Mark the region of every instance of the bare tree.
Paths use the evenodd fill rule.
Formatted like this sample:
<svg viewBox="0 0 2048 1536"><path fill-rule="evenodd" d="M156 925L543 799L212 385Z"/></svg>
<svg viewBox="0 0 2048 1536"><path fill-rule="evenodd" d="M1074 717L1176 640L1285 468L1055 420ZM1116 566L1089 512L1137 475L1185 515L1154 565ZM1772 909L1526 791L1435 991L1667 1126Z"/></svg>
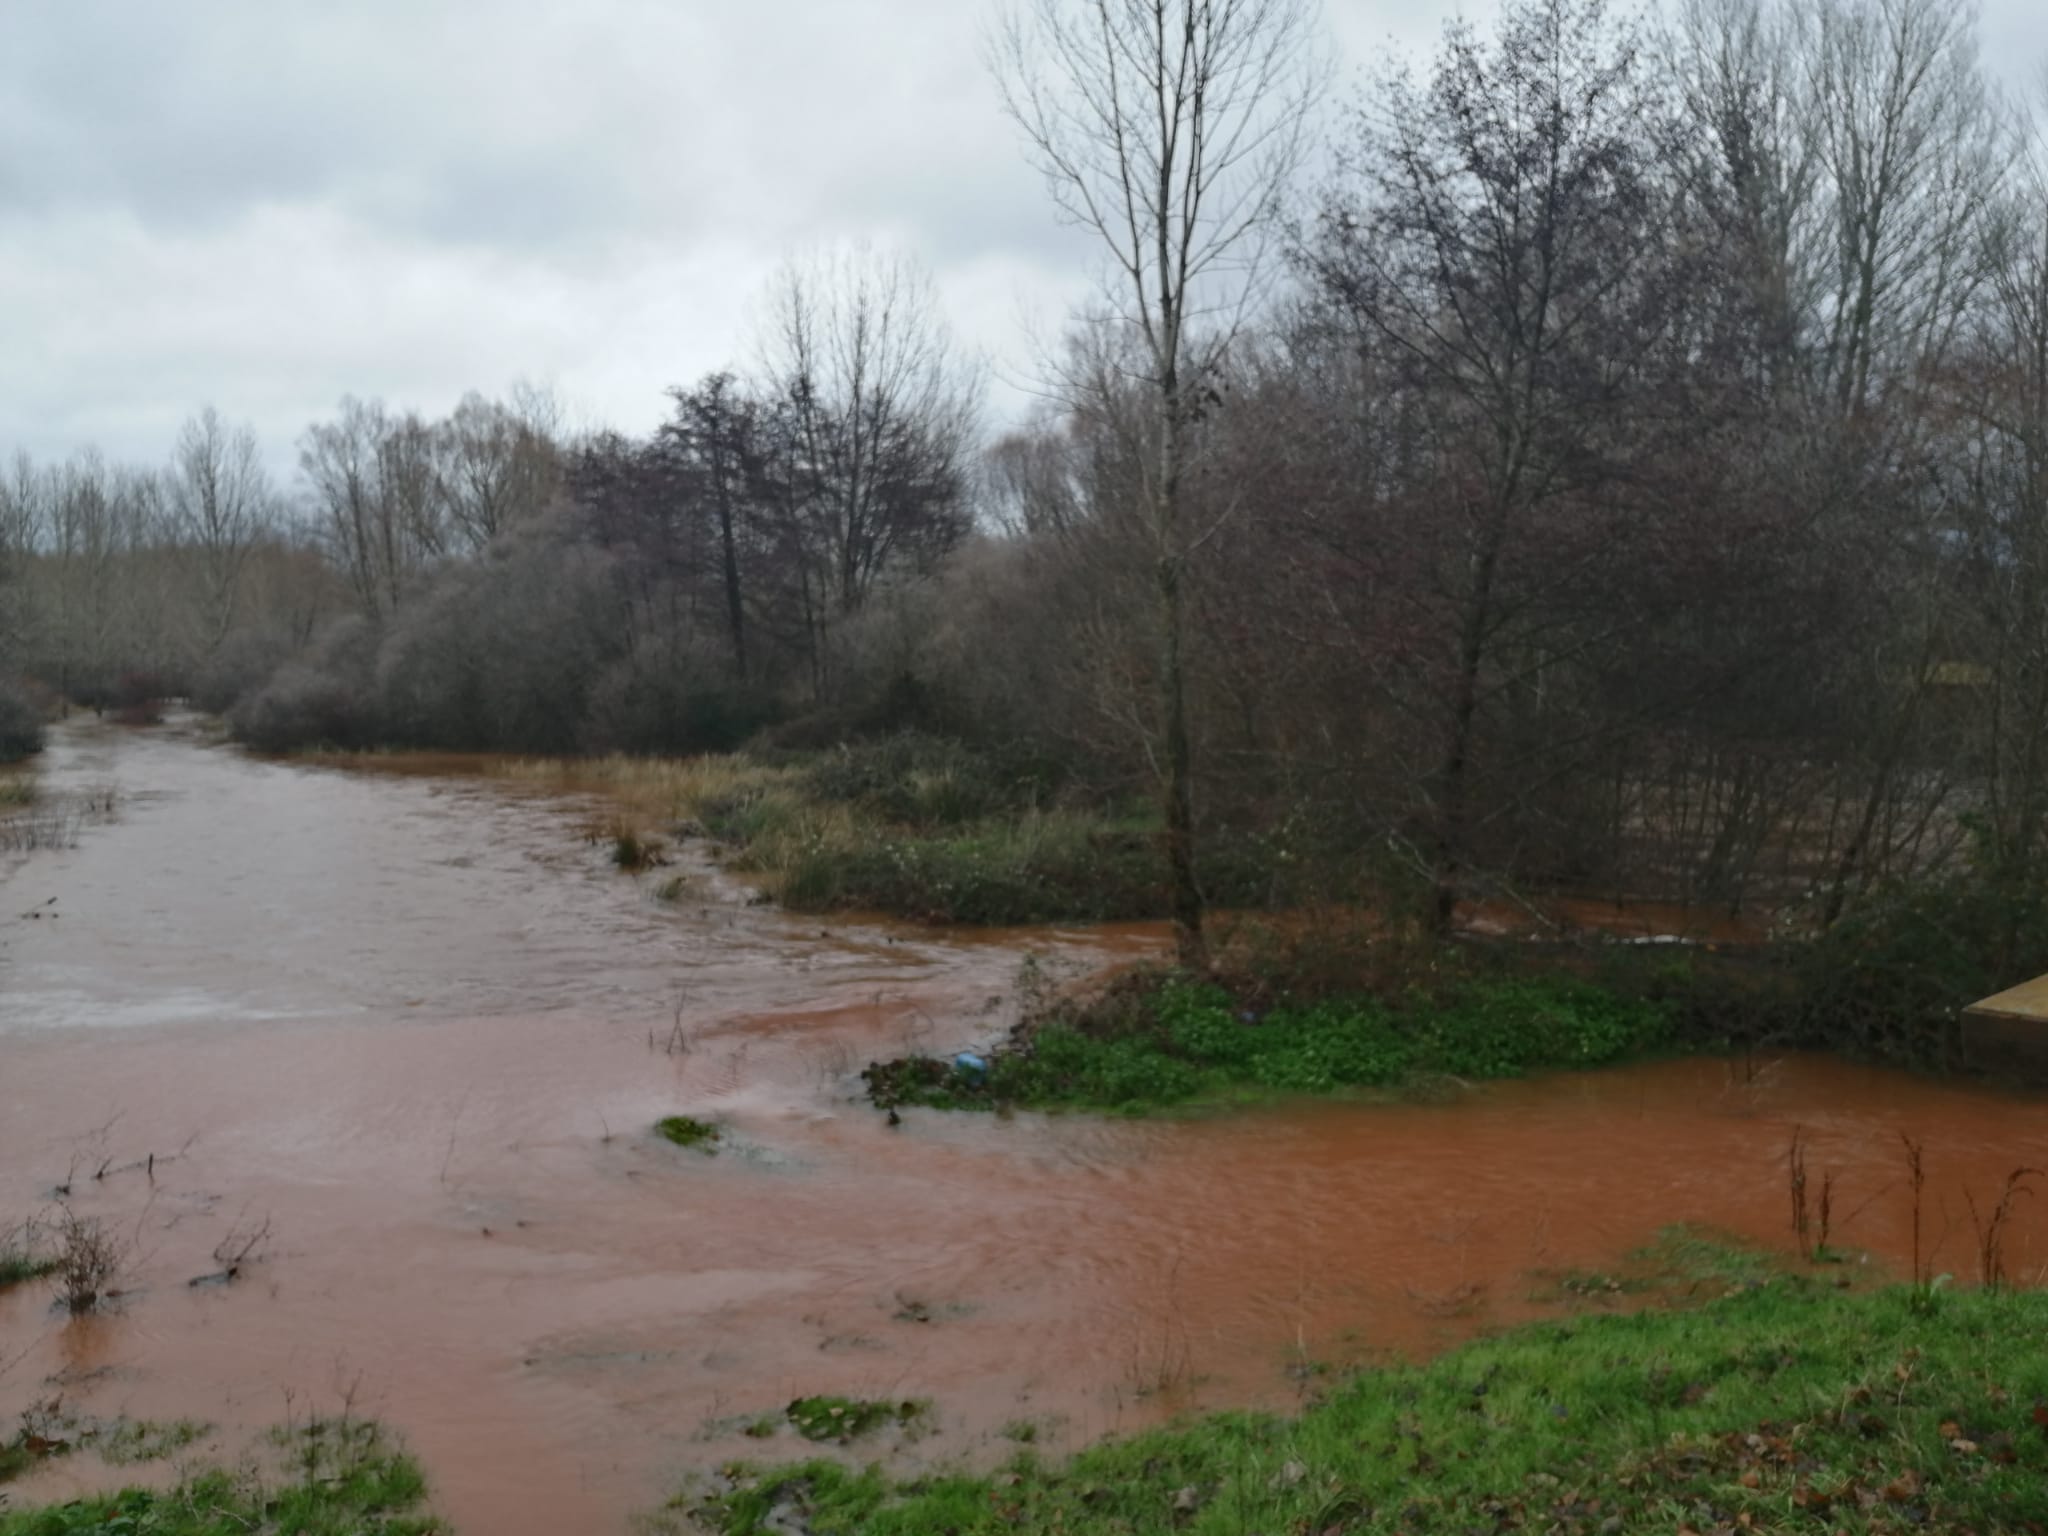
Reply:
<svg viewBox="0 0 2048 1536"><path fill-rule="evenodd" d="M830 662L829 635L839 620L860 610L880 576L897 566L926 571L968 530L967 457L978 413L980 375L957 357L928 275L907 257L855 247L788 265L772 284L761 341L768 394L774 401L770 474L779 482L773 497L801 563L797 576L820 687Z"/></svg>
<svg viewBox="0 0 2048 1536"><path fill-rule="evenodd" d="M202 648L208 654L218 647L235 623L244 567L252 550L274 521L274 494L251 427L231 428L211 404L184 424L174 447L168 485L177 531L198 553L202 584Z"/></svg>
<svg viewBox="0 0 2048 1536"><path fill-rule="evenodd" d="M1825 299L1824 369L1839 408L1847 414L1866 407L1874 387L1910 380L1917 366L1944 353L1981 278L1977 236L2015 149L2004 116L1989 92L1979 67L1973 12L1948 0L1813 0L1807 91L1811 133L1827 178L1831 280Z"/></svg>
<svg viewBox="0 0 2048 1536"><path fill-rule="evenodd" d="M1748 311L1736 321L1753 339L1745 358L1757 389L1782 399L1805 383L1803 344L1826 285L1825 234L1820 215L1822 168L1810 129L1804 60L1814 31L1808 11L1776 0L1680 0L1664 40L1666 67L1673 82L1685 133L1674 147L1705 226L1714 230L1729 278L1728 297Z"/></svg>
<svg viewBox="0 0 2048 1536"><path fill-rule="evenodd" d="M758 410L730 373L713 372L693 389L671 389L676 412L662 432L686 455L700 482L699 489L717 524L721 583L735 676L744 680L747 674L746 625L741 553L743 526L749 516L754 481L759 477Z"/></svg>
<svg viewBox="0 0 2048 1536"><path fill-rule="evenodd" d="M1012 431L1001 438L984 454L983 475L988 520L1011 537L1046 537L1058 540L1070 538L1086 518L1084 489L1075 461L1077 457L1071 421Z"/></svg>
<svg viewBox="0 0 2048 1536"><path fill-rule="evenodd" d="M471 550L481 550L513 525L536 516L545 508L559 481L559 407L546 391L521 387L510 404L487 400L475 392L465 395L451 416L438 428L439 488L453 537Z"/></svg>
<svg viewBox="0 0 2048 1536"><path fill-rule="evenodd" d="M300 461L331 556L344 572L363 612L374 621L391 616L425 564L446 552L450 542L435 448L435 433L414 414L394 415L381 402L347 397L336 421L311 425L300 439Z"/></svg>
<svg viewBox="0 0 2048 1536"><path fill-rule="evenodd" d="M989 62L1060 213L1098 238L1109 263L1103 293L1114 323L1134 340L1148 413L1149 461L1140 492L1154 570L1159 770L1173 921L1181 963L1205 969L1204 901L1198 876L1186 662L1186 566L1203 533L1189 524L1187 496L1196 421L1215 396L1221 364L1259 290L1273 216L1306 151L1308 118L1319 89L1312 0L1018 0L991 38Z"/></svg>

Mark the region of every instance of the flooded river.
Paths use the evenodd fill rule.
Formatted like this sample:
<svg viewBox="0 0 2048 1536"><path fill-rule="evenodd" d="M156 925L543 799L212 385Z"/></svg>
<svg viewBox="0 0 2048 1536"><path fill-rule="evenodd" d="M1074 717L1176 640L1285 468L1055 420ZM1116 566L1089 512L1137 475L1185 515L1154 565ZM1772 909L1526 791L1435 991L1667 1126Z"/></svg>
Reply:
<svg viewBox="0 0 2048 1536"><path fill-rule="evenodd" d="M799 1441L745 1439L741 1426L811 1392L932 1400L937 1434L886 1451L913 1465L996 1455L1017 1423L1054 1451L1192 1407L1294 1402L1303 1364L1413 1353L1544 1310L1533 1271L1607 1267L1668 1223L1699 1222L1787 1246L1786 1143L1804 1126L1813 1180L1835 1174L1835 1240L1903 1269L1909 1230L1898 1135L1925 1142L1937 1268L1975 1275L1965 1190L1983 1204L2014 1165L2048 1165L2044 1102L1812 1059L1682 1063L1501 1085L1431 1106L1307 1105L1180 1123L908 1113L897 1129L857 1100L858 1068L874 1056L987 1039L1024 953L1092 966L1154 949L1141 929L972 936L796 917L759 905L707 863L689 867L691 900L667 905L584 840L592 806L476 776L358 773L254 761L183 731L138 734L86 725L60 731L41 771L51 796L114 788L117 812L66 849L0 855L0 1224L43 1209L57 1185L133 1243L124 1297L103 1315L65 1321L36 1286L0 1298L1 1422L52 1393L86 1413L203 1418L236 1432L351 1404L400 1428L425 1463L439 1510L472 1535L620 1531L691 1472L731 1456L797 1455ZM721 1121L731 1145L709 1157L655 1140L651 1123L673 1112ZM2008 1241L2008 1265L2031 1278L2048 1262L2048 1212L2026 1207ZM270 1228L234 1284L197 1286L224 1238Z"/></svg>

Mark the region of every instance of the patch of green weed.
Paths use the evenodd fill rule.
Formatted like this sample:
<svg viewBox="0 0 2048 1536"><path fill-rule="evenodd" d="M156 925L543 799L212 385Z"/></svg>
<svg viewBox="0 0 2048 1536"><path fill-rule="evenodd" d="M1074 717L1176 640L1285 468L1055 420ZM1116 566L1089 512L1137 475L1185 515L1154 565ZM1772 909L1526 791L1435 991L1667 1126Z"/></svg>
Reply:
<svg viewBox="0 0 2048 1536"><path fill-rule="evenodd" d="M1430 1080L1502 1078L1538 1069L1592 1067L1648 1052L1669 1038L1668 1016L1661 1004L1620 996L1576 977L1474 979L1392 1001L1368 996L1259 1008L1246 1006L1221 986L1169 979L1135 1008L1125 1006L1106 1018L1054 1013L991 1057L987 1071L966 1076L939 1062L890 1063L870 1068L867 1077L876 1102L962 1107L1003 1103L1050 1107L1144 1109L1226 1097L1239 1090L1271 1094L1323 1094Z"/></svg>
<svg viewBox="0 0 2048 1536"><path fill-rule="evenodd" d="M655 1124L657 1134L678 1146L709 1151L714 1150L723 1133L717 1125L680 1115L666 1117Z"/></svg>
<svg viewBox="0 0 2048 1536"><path fill-rule="evenodd" d="M823 1395L797 1399L788 1405L786 1417L804 1439L845 1443L886 1427L912 1427L928 1412L928 1404L915 1400L888 1402Z"/></svg>

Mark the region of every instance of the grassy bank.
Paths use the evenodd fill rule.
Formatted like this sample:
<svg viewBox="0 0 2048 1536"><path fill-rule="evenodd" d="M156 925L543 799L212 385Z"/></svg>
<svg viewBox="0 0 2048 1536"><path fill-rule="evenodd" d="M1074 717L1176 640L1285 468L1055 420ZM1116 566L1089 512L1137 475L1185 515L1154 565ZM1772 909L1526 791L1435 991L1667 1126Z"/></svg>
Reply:
<svg viewBox="0 0 2048 1536"><path fill-rule="evenodd" d="M434 1536L447 1528L427 1510L425 1481L419 1469L374 1422L352 1419L317 1420L273 1434L259 1465L189 1469L168 1489L136 1488L51 1506L14 1508L0 1502L0 1536L229 1536L233 1533L267 1532L285 1536ZM92 1452L115 1464L167 1458L183 1446L183 1439L100 1445L89 1436L75 1449L61 1428L16 1441L36 1458Z"/></svg>
<svg viewBox="0 0 2048 1536"><path fill-rule="evenodd" d="M800 1529L824 1536L956 1536L1013 1531L1241 1536L1245 1533L1553 1532L1561 1536L1616 1536L1625 1532L2016 1532L2040 1529L2048 1510L2048 1294L1933 1294L1902 1288L1851 1296L1796 1278L1747 1286L1698 1310L1601 1316L1509 1332L1419 1367L1365 1373L1293 1419L1233 1413L1098 1447L1056 1467L1025 1453L994 1476L935 1476L906 1482L824 1461L770 1470L730 1468L725 1486L693 1504L694 1517L731 1536Z"/></svg>
<svg viewBox="0 0 2048 1536"><path fill-rule="evenodd" d="M872 1098L885 1108L907 1103L949 1108L1014 1106L1132 1111L1274 1094L1321 1094L1370 1089L1414 1089L1440 1079L1499 1079L1546 1068L1592 1068L1667 1048L1673 1041L1673 1009L1662 1002L1564 975L1458 979L1389 996L1353 995L1308 1002L1266 1003L1220 984L1141 972L1085 1002L1055 1005L1029 1019L975 1071L923 1055L874 1065L864 1074Z"/></svg>
<svg viewBox="0 0 2048 1536"><path fill-rule="evenodd" d="M1149 812L1064 781L1055 769L1034 760L996 758L941 739L906 735L775 760L741 754L670 761L625 758L520 761L499 766L503 776L605 795L619 811L592 829L624 866L639 867L664 840L700 831L730 846L732 868L756 879L788 907L802 911L864 910L941 923L998 925L1156 918L1168 911L1157 837ZM1271 895L1270 872L1254 838L1217 833L1207 845L1205 871L1212 899L1222 904L1262 905Z"/></svg>

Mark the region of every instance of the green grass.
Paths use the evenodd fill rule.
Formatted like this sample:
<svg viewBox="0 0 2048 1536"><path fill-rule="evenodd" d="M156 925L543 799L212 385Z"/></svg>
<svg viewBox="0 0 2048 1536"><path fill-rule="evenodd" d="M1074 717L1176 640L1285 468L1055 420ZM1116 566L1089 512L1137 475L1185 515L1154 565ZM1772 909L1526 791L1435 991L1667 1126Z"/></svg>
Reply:
<svg viewBox="0 0 2048 1536"><path fill-rule="evenodd" d="M1057 1466L1024 1451L996 1476L941 1475L904 1481L831 1463L730 1471L725 1488L695 1502L696 1517L729 1536L801 1528L822 1536L955 1536L1020 1531L1220 1536L1266 1533L1554 1532L1566 1536L1643 1532L2022 1532L2048 1515L2048 1294L1950 1294L1926 1317L1900 1288L1850 1296L1810 1282L1778 1279L1747 1286L1695 1310L1596 1316L1523 1329L1473 1344L1425 1366L1367 1372L1295 1418L1230 1413L1098 1447Z"/></svg>
<svg viewBox="0 0 2048 1536"><path fill-rule="evenodd" d="M1087 1011L1054 1012L993 1055L985 1078L967 1078L943 1062L919 1057L870 1067L866 1076L875 1101L958 1108L1008 1105L1132 1111L1261 1095L1314 1094L1426 1084L1431 1078L1493 1079L1549 1068L1587 1068L1638 1056L1665 1046L1671 1035L1668 1011L1657 1002L1625 997L1569 975L1534 978L1465 980L1395 1001L1365 996L1255 1010L1219 986L1169 979L1147 994Z"/></svg>
<svg viewBox="0 0 2048 1536"><path fill-rule="evenodd" d="M42 1279L55 1272L58 1266L54 1258L38 1257L24 1251L12 1250L0 1253L0 1291Z"/></svg>
<svg viewBox="0 0 2048 1536"><path fill-rule="evenodd" d="M168 1491L134 1489L42 1508L0 1508L0 1536L239 1536L253 1531L283 1536L431 1536L446 1529L426 1508L425 1482L416 1463L399 1451L375 1424L364 1421L317 1421L275 1438L295 1469L290 1476L264 1478L249 1470L206 1469L189 1475ZM167 1454L175 1446L159 1446L151 1454Z"/></svg>
<svg viewBox="0 0 2048 1536"><path fill-rule="evenodd" d="M806 1440L846 1443L888 1426L911 1428L927 1414L929 1405L921 1401L875 1401L823 1395L796 1399L786 1409L786 1418Z"/></svg>
<svg viewBox="0 0 2048 1536"><path fill-rule="evenodd" d="M721 1130L717 1125L684 1116L668 1116L657 1122L655 1128L658 1135L678 1146L713 1151L721 1136Z"/></svg>

